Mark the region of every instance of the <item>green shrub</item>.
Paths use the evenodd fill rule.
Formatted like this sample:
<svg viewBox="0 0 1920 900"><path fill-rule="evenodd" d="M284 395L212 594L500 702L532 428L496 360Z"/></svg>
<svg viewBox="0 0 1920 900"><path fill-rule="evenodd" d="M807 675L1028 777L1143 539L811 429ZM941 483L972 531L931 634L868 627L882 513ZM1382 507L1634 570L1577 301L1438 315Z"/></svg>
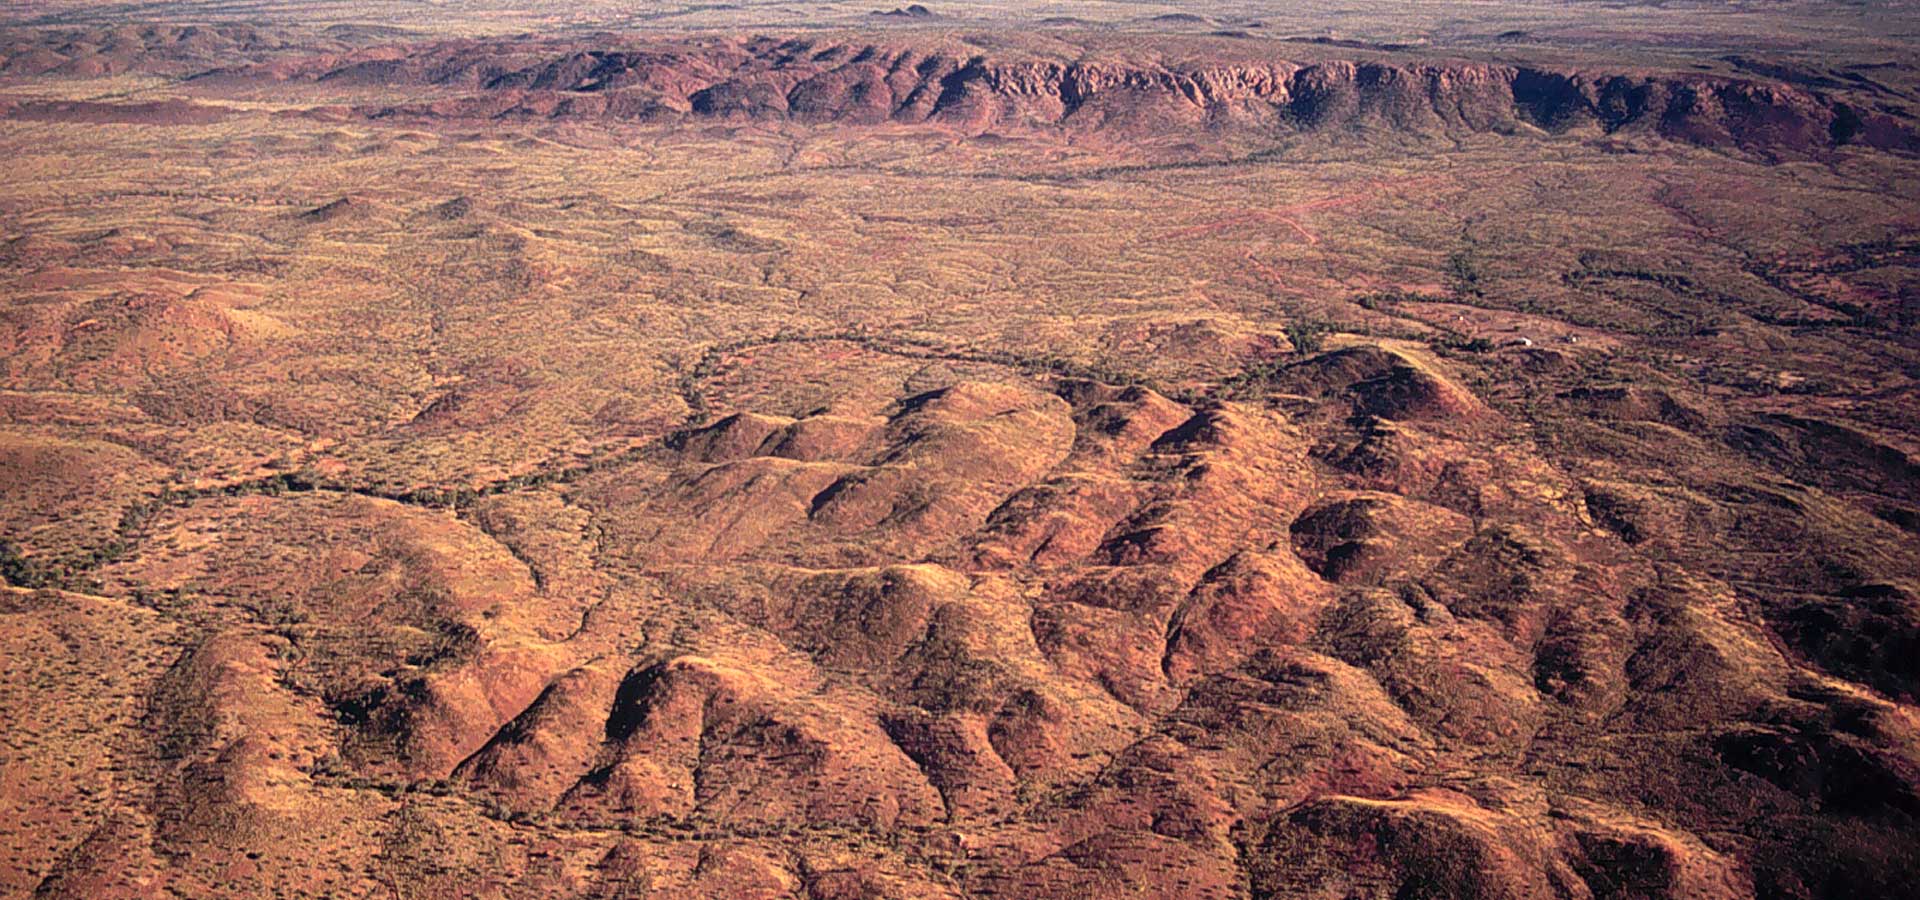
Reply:
<svg viewBox="0 0 1920 900"><path fill-rule="evenodd" d="M46 585L47 579L46 573L30 561L21 556L17 548L10 542L0 541L0 581L12 586L30 588L38 588Z"/></svg>
<svg viewBox="0 0 1920 900"><path fill-rule="evenodd" d="M1308 354L1317 353L1324 345L1325 337L1332 331L1332 327L1326 322L1318 320L1303 320L1287 324L1285 333L1297 352Z"/></svg>

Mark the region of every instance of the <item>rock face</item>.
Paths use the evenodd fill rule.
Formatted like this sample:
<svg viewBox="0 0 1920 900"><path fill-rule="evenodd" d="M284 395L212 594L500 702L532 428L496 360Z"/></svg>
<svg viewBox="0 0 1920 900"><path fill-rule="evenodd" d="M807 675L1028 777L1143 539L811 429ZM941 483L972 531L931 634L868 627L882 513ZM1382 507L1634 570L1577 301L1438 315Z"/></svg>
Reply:
<svg viewBox="0 0 1920 900"><path fill-rule="evenodd" d="M340 54L208 72L202 79L213 84L287 80L456 90L440 100L366 108L377 116L670 120L777 120L847 124L918 123L969 131L1054 127L1139 138L1193 130L1324 131L1373 130L1426 138L1484 132L1637 133L1719 148L1795 157L1850 143L1910 151L1920 148L1911 125L1883 111L1856 107L1801 86L1726 77L1549 69L1443 60L1343 59L1140 62L1122 53L1067 59L937 44L922 46L763 38L742 41L711 39L674 43L503 43L466 41Z"/></svg>

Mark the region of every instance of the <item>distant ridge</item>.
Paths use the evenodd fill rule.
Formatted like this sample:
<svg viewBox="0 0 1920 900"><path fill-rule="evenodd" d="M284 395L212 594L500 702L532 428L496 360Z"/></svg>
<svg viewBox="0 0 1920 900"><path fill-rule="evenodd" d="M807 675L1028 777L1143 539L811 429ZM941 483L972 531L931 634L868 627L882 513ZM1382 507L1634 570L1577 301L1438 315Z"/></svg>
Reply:
<svg viewBox="0 0 1920 900"><path fill-rule="evenodd" d="M299 80L465 89L459 96L365 108L360 113L379 117L612 119L659 121L698 118L875 124L926 123L972 131L1026 127L1113 131L1125 136L1177 133L1197 128L1284 131L1376 131L1430 138L1478 133L1577 132L1640 134L1769 156L1806 156L1847 144L1910 152L1920 149L1913 127L1889 112L1850 105L1827 91L1779 81L1699 74L1591 71L1463 61L1360 57L1300 61L1259 57L1220 62L1179 63L1091 56L1073 60L990 54L945 47L763 38L738 41L639 42L608 38L594 42L458 41L282 61L220 70L202 78L216 83Z"/></svg>

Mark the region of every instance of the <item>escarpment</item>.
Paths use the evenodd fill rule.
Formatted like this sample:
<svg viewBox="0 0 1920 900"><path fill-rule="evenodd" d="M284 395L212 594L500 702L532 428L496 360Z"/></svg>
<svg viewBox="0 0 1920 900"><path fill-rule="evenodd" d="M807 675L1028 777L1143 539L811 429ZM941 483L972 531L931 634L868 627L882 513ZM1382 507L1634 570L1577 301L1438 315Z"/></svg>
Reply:
<svg viewBox="0 0 1920 900"><path fill-rule="evenodd" d="M1803 86L1717 74L1565 69L1447 59L1286 59L1275 56L1183 60L1090 51L1074 59L992 52L950 43L918 46L769 38L651 42L609 36L589 41L504 42L458 41L321 56L207 72L197 80L231 85L266 80L432 88L433 99L362 105L361 114L386 118L500 118L669 122L685 120L758 120L860 125L915 124L977 132L1025 128L1060 128L1134 138L1206 130L1281 133L1360 131L1434 138L1480 133L1637 134L1770 156L1808 155L1851 144L1906 152L1920 149L1920 138L1897 112L1867 107Z"/></svg>

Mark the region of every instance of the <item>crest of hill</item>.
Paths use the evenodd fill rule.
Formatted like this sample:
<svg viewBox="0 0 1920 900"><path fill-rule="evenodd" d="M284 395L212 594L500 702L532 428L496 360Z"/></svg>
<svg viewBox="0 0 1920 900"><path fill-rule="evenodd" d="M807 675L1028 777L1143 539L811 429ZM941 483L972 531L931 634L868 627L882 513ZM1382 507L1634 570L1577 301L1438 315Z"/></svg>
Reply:
<svg viewBox="0 0 1920 900"><path fill-rule="evenodd" d="M21 28L0 30L0 76L102 77L130 73L186 75L212 68L254 63L278 57L347 52L353 49L400 39L406 32L390 27L343 25L315 28L228 23L211 25L124 24L74 28Z"/></svg>

